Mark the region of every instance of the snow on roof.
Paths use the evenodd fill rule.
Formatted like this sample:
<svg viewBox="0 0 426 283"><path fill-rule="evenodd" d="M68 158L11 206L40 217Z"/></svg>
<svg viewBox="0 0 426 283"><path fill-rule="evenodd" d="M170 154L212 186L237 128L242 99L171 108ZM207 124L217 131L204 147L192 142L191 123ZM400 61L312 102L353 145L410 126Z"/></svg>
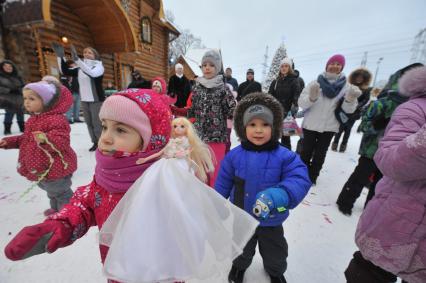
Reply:
<svg viewBox="0 0 426 283"><path fill-rule="evenodd" d="M192 49L187 52L186 55L182 56L194 73L198 76L202 76L201 65L202 58L206 51L211 50L215 50L219 52L220 54L220 49L214 48L204 48L202 49Z"/></svg>

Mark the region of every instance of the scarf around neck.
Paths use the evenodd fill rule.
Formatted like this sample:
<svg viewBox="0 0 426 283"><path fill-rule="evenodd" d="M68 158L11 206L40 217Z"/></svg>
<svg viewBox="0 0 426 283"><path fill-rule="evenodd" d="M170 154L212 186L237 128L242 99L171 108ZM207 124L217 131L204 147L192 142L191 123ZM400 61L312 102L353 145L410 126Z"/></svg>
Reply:
<svg viewBox="0 0 426 283"><path fill-rule="evenodd" d="M222 75L218 75L210 79L207 79L203 77L198 77L196 80L205 87L208 88L213 88L223 86L224 84Z"/></svg>
<svg viewBox="0 0 426 283"><path fill-rule="evenodd" d="M140 165L136 164L136 161L140 158L144 158L149 156L158 151L157 150L146 152L127 153L123 152L117 152L112 156L104 155L98 150L96 150L96 156L95 179L97 183L110 193L125 193L130 187L156 160L152 160Z"/></svg>
<svg viewBox="0 0 426 283"><path fill-rule="evenodd" d="M326 72L320 75L319 75L317 80L320 85L322 92L326 97L331 99L336 97L340 92L342 90L346 83L346 77L342 74L335 76L330 76L332 75Z"/></svg>

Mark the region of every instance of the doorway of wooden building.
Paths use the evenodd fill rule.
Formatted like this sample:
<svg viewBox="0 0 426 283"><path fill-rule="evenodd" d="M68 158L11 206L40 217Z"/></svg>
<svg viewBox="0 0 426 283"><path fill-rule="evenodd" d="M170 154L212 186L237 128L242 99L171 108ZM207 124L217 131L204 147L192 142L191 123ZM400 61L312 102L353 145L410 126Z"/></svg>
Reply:
<svg viewBox="0 0 426 283"><path fill-rule="evenodd" d="M60 70L58 65L57 58L55 54L45 54L44 57L45 55L46 68L47 74L51 75L59 79L60 79Z"/></svg>

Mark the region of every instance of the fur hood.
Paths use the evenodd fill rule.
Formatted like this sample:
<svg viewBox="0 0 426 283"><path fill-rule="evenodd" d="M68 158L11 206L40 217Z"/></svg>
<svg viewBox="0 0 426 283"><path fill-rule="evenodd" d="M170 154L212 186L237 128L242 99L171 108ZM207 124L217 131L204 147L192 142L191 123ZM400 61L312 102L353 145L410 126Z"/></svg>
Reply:
<svg viewBox="0 0 426 283"><path fill-rule="evenodd" d="M408 97L417 97L426 95L426 67L417 67L410 70L405 73L400 79L398 83L399 87L399 91L401 95Z"/></svg>
<svg viewBox="0 0 426 283"><path fill-rule="evenodd" d="M244 97L238 104L234 112L234 127L237 135L242 141L246 140L245 128L243 122L243 115L247 108L253 105L257 104L264 105L272 111L274 117L273 121L272 134L272 140L277 141L282 135L283 111L281 104L271 95L259 92L255 92L257 93L252 93Z"/></svg>
<svg viewBox="0 0 426 283"><path fill-rule="evenodd" d="M364 68L357 68L359 69L355 69L349 76L349 83L357 86L362 89L367 89L369 86L371 82L372 76L371 72L368 69ZM355 79L355 78L360 75L363 76L363 84L360 85L356 84Z"/></svg>

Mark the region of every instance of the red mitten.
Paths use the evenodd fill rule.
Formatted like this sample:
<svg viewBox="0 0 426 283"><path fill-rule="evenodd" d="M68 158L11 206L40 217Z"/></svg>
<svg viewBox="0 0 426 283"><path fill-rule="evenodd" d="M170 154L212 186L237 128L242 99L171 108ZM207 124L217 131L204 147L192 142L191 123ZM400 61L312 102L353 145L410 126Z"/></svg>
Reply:
<svg viewBox="0 0 426 283"><path fill-rule="evenodd" d="M71 239L72 233L72 229L70 225L64 222L56 220L47 220L42 223L24 228L11 240L5 248L5 256L11 260L21 260L45 252L52 253L59 248L64 247L72 243Z"/></svg>

